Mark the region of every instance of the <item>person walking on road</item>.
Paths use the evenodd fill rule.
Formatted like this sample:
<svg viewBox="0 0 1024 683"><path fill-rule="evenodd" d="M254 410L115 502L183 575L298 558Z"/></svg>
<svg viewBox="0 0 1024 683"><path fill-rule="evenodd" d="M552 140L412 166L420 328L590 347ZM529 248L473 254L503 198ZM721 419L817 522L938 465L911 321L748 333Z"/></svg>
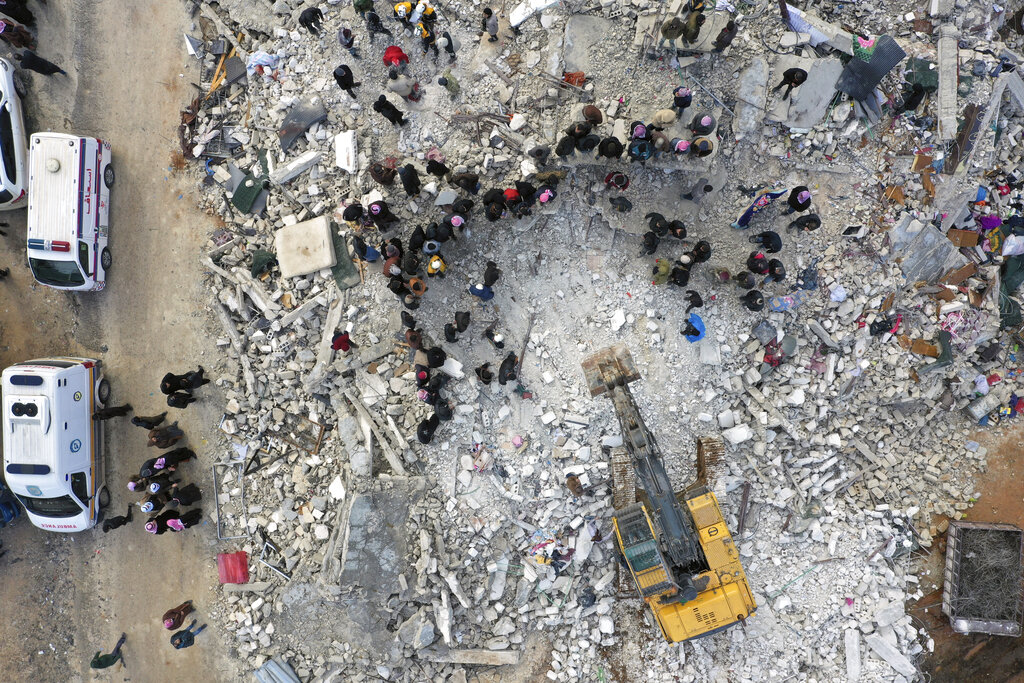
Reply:
<svg viewBox="0 0 1024 683"><path fill-rule="evenodd" d="M176 607L170 609L164 613L162 620L164 628L170 630L178 629L184 621L184 618L194 611L194 608L191 600L187 600Z"/></svg>
<svg viewBox="0 0 1024 683"><path fill-rule="evenodd" d="M129 504L126 514L122 516L115 516L104 520L102 527L104 533L108 533L109 531L129 524L132 520L132 508Z"/></svg>
<svg viewBox="0 0 1024 683"><path fill-rule="evenodd" d="M125 416L132 411L132 407L129 403L121 406L115 406L100 408L93 413L92 418L95 421L106 420L112 418Z"/></svg>
<svg viewBox="0 0 1024 683"><path fill-rule="evenodd" d="M102 654L100 650L95 653L90 663L90 668L95 669L103 669L108 668L119 662L124 663L123 657L121 650L127 638L126 633L122 633L113 650L108 654Z"/></svg>
<svg viewBox="0 0 1024 683"><path fill-rule="evenodd" d="M66 71L61 68L57 65L39 56L31 50L26 49L20 54L15 54L14 59L19 62L20 66L25 69L49 76L57 73L67 75ZM0 7L0 12L5 8Z"/></svg>
<svg viewBox="0 0 1024 683"><path fill-rule="evenodd" d="M170 642L175 649L181 649L189 647L193 645L195 641L195 636L202 632L206 628L207 624L200 625L197 630L192 630L196 625L197 621L193 620L188 627L173 634L170 638Z"/></svg>

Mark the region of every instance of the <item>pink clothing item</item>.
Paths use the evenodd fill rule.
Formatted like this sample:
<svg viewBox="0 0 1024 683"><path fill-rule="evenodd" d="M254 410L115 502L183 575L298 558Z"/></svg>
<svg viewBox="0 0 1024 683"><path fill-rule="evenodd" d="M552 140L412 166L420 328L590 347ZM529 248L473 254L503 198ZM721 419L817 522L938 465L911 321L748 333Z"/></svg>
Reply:
<svg viewBox="0 0 1024 683"><path fill-rule="evenodd" d="M167 524L169 528L173 531L180 531L185 528L183 524L180 519L176 518L168 520Z"/></svg>
<svg viewBox="0 0 1024 683"><path fill-rule="evenodd" d="M805 191L800 193L797 197L798 201L803 202L807 201L811 199L811 195L809 191Z"/></svg>
<svg viewBox="0 0 1024 683"><path fill-rule="evenodd" d="M154 521L148 521L145 525L145 531L156 534L157 530L157 523Z"/></svg>
<svg viewBox="0 0 1024 683"><path fill-rule="evenodd" d="M686 152L690 146L690 142L685 140L681 140L676 144L675 149L676 152Z"/></svg>
<svg viewBox="0 0 1024 683"><path fill-rule="evenodd" d="M709 116L703 116L700 122L702 126L708 126L712 124L712 118Z"/></svg>

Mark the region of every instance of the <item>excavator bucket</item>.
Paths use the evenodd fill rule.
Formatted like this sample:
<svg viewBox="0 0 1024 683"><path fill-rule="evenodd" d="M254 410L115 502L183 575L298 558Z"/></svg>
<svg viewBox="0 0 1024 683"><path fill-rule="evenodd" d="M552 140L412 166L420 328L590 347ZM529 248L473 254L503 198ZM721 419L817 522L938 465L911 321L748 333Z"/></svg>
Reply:
<svg viewBox="0 0 1024 683"><path fill-rule="evenodd" d="M641 378L628 349L623 343L618 343L595 353L588 357L581 363L587 384L592 396L598 396L604 393L614 386L627 384Z"/></svg>

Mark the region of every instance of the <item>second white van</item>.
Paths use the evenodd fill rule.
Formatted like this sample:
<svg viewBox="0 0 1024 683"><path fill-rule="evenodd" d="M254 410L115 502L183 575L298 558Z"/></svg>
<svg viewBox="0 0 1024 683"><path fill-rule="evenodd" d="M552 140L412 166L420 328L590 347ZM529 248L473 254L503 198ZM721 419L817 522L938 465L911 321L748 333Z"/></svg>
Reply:
<svg viewBox="0 0 1024 683"><path fill-rule="evenodd" d="M92 419L93 413L109 399L109 384L102 376L102 361L87 358L57 357L27 361L4 369L2 375L2 415L4 476L8 486L25 508L28 518L36 527L56 532L76 532L92 528L100 518L100 511L109 501L109 493L106 489L102 421Z"/></svg>

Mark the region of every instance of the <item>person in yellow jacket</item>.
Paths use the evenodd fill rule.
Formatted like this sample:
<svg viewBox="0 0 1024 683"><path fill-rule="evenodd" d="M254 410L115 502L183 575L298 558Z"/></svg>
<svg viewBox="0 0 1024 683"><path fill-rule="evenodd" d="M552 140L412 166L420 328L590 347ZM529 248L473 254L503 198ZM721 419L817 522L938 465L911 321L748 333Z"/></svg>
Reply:
<svg viewBox="0 0 1024 683"><path fill-rule="evenodd" d="M427 274L431 277L444 277L445 273L447 269L447 265L440 254L435 254L430 257L427 266Z"/></svg>
<svg viewBox="0 0 1024 683"><path fill-rule="evenodd" d="M394 5L394 18L398 19L405 29L411 30L412 26L409 17L413 10L413 4L410 2L400 2Z"/></svg>
<svg viewBox="0 0 1024 683"><path fill-rule="evenodd" d="M424 55L426 55L430 49L433 49L435 60L439 55L439 51L436 40L436 35L433 30L422 22L416 24L418 36L420 37Z"/></svg>

